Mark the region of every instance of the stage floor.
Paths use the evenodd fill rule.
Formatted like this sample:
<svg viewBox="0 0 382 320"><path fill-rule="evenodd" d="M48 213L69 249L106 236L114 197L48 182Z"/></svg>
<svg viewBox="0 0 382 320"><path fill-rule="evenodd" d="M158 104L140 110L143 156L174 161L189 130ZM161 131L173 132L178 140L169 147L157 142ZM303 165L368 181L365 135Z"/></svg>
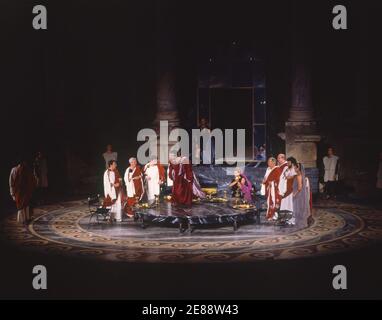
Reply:
<svg viewBox="0 0 382 320"><path fill-rule="evenodd" d="M329 254L361 247L382 240L382 212L365 206L329 201L319 202L314 206L314 222L307 228L300 230L289 227L276 227L272 224L265 222L263 215L260 225L255 223L244 225L234 232L231 226L210 229L198 228L192 233L179 233L178 228L150 226L144 229L132 219L111 225L105 222L98 224L92 222L89 226L89 214L86 200L60 203L54 205L41 207L35 210L35 219L27 228L16 223L14 214L1 223L1 233L5 240L14 243L24 250L39 250L51 255L56 254L114 261L183 263L238 262L268 259L289 259Z"/></svg>

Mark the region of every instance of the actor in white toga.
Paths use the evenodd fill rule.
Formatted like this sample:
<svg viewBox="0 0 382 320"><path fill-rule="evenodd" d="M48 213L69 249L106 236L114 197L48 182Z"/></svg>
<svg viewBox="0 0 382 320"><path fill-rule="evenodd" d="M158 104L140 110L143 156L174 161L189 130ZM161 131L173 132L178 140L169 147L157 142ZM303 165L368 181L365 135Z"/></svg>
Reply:
<svg viewBox="0 0 382 320"><path fill-rule="evenodd" d="M150 162L145 165L143 171L146 178L147 186L146 192L147 192L148 203L152 204L155 200L155 196L159 196L160 192L160 187L162 183L163 183L165 178L164 173L164 169L158 161L157 159L152 159Z"/></svg>
<svg viewBox="0 0 382 320"><path fill-rule="evenodd" d="M142 171L140 167L138 166L136 158L132 157L129 161L130 166L126 169L124 177L124 179L126 186L126 193L129 200L130 198L130 203L132 203L132 200L141 201L144 194L144 188L142 176Z"/></svg>
<svg viewBox="0 0 382 320"><path fill-rule="evenodd" d="M323 157L324 172L325 192L326 190L327 198L329 198L335 196L336 192L336 184L338 180L339 164L339 157L335 155L334 154L334 149L331 147L329 147L327 152L327 156Z"/></svg>
<svg viewBox="0 0 382 320"><path fill-rule="evenodd" d="M284 171L282 179L280 179L279 189L282 196L280 208L280 211L289 212L292 214L292 218L288 220L288 224L294 225L296 220L295 219L294 196L293 190L294 182L296 178L297 174L296 169L298 165L297 160L293 157L289 157L287 160L287 169Z"/></svg>
<svg viewBox="0 0 382 320"><path fill-rule="evenodd" d="M110 160L108 167L104 174L104 192L105 196L104 207L109 207L113 218L117 221L120 222L122 219L122 180L119 173L117 169L117 164L115 160Z"/></svg>

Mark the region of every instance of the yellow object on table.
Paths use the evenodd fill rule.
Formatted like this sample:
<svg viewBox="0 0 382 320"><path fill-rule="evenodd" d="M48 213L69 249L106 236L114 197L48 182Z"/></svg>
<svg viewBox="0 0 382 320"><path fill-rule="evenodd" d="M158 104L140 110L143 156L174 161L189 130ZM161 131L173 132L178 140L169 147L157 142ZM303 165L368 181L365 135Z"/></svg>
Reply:
<svg viewBox="0 0 382 320"><path fill-rule="evenodd" d="M201 188L202 191L208 195L210 195L217 194L218 190L217 191L217 187L209 187L207 188Z"/></svg>

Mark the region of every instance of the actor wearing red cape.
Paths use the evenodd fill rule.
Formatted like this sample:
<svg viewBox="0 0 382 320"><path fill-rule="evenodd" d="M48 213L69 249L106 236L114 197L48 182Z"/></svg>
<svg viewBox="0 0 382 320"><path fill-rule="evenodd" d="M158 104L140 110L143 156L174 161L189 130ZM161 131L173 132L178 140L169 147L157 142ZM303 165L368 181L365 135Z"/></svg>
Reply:
<svg viewBox="0 0 382 320"><path fill-rule="evenodd" d="M174 157L170 159L169 170L169 178L173 181L172 194L172 200L173 204L191 206L193 197L193 174L192 167L189 161L186 157Z"/></svg>
<svg viewBox="0 0 382 320"><path fill-rule="evenodd" d="M36 180L31 171L25 162L23 162L12 169L9 180L10 193L15 202L18 211L17 218L17 222L23 223L25 224L29 222L30 218L30 210L29 206L34 191L36 187Z"/></svg>
<svg viewBox="0 0 382 320"><path fill-rule="evenodd" d="M122 181L121 177L117 168L117 164L115 160L110 160L108 169L104 172L104 190L105 198L103 203L103 207L110 207L110 213L112 214L112 218L118 221L122 221L122 204L124 201L124 194L122 186Z"/></svg>
<svg viewBox="0 0 382 320"><path fill-rule="evenodd" d="M268 206L267 214L266 215L266 219L270 220L275 217L275 213L279 210L281 203L282 199L282 195L280 194L279 187L280 179L283 173L287 168L287 163L285 159L285 155L282 154L278 156L279 165L272 170L267 177L264 182L266 189L266 196L269 201ZM273 194L274 198L270 196Z"/></svg>
<svg viewBox="0 0 382 320"><path fill-rule="evenodd" d="M127 216L132 216L133 214L131 207L141 200L144 194L143 178L142 169L138 166L136 158L130 158L129 160L130 166L126 170L124 177L125 185L126 183L126 188L127 202L124 210L129 215Z"/></svg>

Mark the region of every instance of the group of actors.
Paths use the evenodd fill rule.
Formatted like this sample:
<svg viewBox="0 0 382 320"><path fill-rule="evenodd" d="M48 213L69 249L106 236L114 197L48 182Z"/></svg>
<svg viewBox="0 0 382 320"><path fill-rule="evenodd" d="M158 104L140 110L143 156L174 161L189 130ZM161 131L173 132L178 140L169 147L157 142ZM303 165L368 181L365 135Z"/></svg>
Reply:
<svg viewBox="0 0 382 320"><path fill-rule="evenodd" d="M175 154L170 154L166 178L164 167L155 157L142 168L137 163L136 158L129 158L129 167L126 169L123 180L117 169L117 153L111 151L110 145L104 155L107 168L103 177L105 198L103 206L110 208L115 220L121 221L123 211L129 216L133 215L132 207L144 198L150 205L158 198L163 184L172 188L171 199L173 204L178 205L191 206L193 198L205 198L205 194L202 190L197 178L193 172L192 165L187 157L180 157ZM260 193L266 198L267 208L266 219L270 221L277 220L282 213L290 213L287 223L291 225L306 226L311 213L311 207L312 203L310 185L302 165L293 157L286 158L285 154L279 154L277 160L272 157L266 162L268 166L262 183ZM252 203L254 190L251 181L238 167L234 172L234 177L229 186L232 192L232 197L240 197L245 203Z"/></svg>
<svg viewBox="0 0 382 320"><path fill-rule="evenodd" d="M290 213L290 217L287 221L288 224L303 227L307 227L312 208L312 197L309 180L305 175L304 166L293 157L286 158L285 154L279 154L276 159L272 157L268 158L267 163L267 169L262 183L261 194L265 196L267 201L267 207L266 220L277 220L280 214Z"/></svg>
<svg viewBox="0 0 382 320"><path fill-rule="evenodd" d="M103 177L104 191L104 196L103 207L109 207L113 218L117 221L121 221L123 212L129 217L133 216L133 212L132 207L143 199L147 200L147 204L153 204L159 197L162 184L172 188L171 200L173 204L178 205L191 206L193 198L204 198L205 196L195 175L193 172L192 167L187 157L179 157L174 154L170 154L168 168L166 177L164 168L155 156L142 168L138 165L136 158L133 157L129 159L129 166L126 170L123 179L120 174L117 167L117 154L108 147L108 151L104 154L104 158L107 163L107 167Z"/></svg>
<svg viewBox="0 0 382 320"><path fill-rule="evenodd" d="M143 200L152 205L159 197L162 185L171 188L171 200L174 205L191 206L194 198L205 198L206 194L202 190L198 180L193 171L192 165L187 157L182 157L170 153L167 169L167 176L164 168L155 156L142 168L138 164L136 158L129 158L129 165L122 179L117 167L117 160L118 154L112 150L111 144L103 155L106 166L103 178L104 196L103 206L110 208L113 219L121 222L123 211L129 216L133 215L133 206ZM292 157L286 159L285 154L279 154L277 159L270 157L267 162L268 166L261 187L261 194L266 197L267 208L266 219L271 220L277 220L279 215L284 212L293 213L287 223L306 226L311 212L311 194L309 181L305 174L303 166ZM40 167L44 170L30 170L25 160L20 162L16 167L12 168L9 180L10 193L16 204L18 211L17 220L22 223L28 223L31 217L29 205L35 190L38 186L45 186L48 182L43 179L45 175L40 173L46 171L46 165ZM252 183L240 169L235 169L234 178L229 185L233 197L240 197L245 203L252 203L254 190ZM40 164L43 158L39 155L36 163Z"/></svg>

